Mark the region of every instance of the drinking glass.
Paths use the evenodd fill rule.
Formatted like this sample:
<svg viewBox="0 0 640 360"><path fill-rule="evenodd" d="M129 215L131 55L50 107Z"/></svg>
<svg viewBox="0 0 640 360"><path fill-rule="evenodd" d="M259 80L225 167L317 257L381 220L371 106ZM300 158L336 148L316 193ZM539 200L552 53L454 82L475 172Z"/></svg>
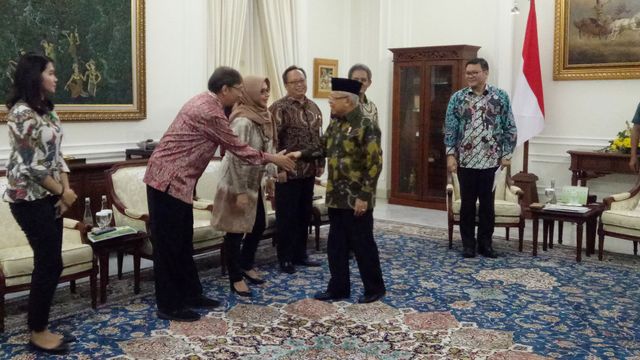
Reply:
<svg viewBox="0 0 640 360"><path fill-rule="evenodd" d="M546 188L545 189L545 195L547 199L547 203L552 203L552 204L556 202L555 187L555 182L556 181L552 180L550 182L550 187Z"/></svg>
<svg viewBox="0 0 640 360"><path fill-rule="evenodd" d="M96 221L100 229L101 230L108 226L111 222L112 216L112 210L106 209L107 210L102 210L96 213Z"/></svg>

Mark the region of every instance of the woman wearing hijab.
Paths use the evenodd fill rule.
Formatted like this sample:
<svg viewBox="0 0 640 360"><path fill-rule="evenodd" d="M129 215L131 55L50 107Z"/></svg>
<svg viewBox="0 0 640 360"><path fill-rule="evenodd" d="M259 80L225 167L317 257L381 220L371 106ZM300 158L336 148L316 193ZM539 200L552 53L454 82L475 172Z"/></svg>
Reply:
<svg viewBox="0 0 640 360"><path fill-rule="evenodd" d="M252 293L243 278L254 284L261 284L265 281L259 277L254 267L255 254L259 240L264 230L266 222L262 184L266 172L270 175L266 183L267 194L273 196L273 178L278 170L272 165L250 165L227 151L222 161L219 180L214 202L212 224L216 229L227 232L224 238L224 247L231 291L241 296L251 297ZM270 93L270 82L266 77L248 76L244 78L244 88L239 102L235 105L230 117L230 126L241 141L258 150L274 154L275 125L268 111L267 104Z"/></svg>

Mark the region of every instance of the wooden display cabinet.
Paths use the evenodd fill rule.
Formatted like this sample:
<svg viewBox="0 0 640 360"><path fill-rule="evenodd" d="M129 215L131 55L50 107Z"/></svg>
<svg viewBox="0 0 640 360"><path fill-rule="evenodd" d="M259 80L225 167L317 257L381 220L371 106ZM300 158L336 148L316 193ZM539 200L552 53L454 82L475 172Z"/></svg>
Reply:
<svg viewBox="0 0 640 360"><path fill-rule="evenodd" d="M390 49L394 56L392 135L392 163L391 192L388 203L439 209L445 209L447 175L444 142L444 120L449 99L454 92L466 86L464 75L466 61L476 57L479 46L453 45L441 46Z"/></svg>

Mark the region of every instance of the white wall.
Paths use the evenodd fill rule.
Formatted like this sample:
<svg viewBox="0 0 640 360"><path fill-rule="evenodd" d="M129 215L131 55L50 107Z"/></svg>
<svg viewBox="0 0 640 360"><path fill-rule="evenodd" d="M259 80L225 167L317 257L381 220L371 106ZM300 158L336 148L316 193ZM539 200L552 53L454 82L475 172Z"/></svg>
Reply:
<svg viewBox="0 0 640 360"><path fill-rule="evenodd" d="M135 146L136 141L148 138L158 139L166 129L184 102L193 95L206 89L208 77L206 70L206 0L192 0L185 2L166 0L146 1L146 64L147 86L147 119L139 121L97 122L64 122L63 127L65 132L62 151L67 155L87 158L89 162L120 160L124 160L124 150ZM7 128L4 123L0 123L0 166L4 165L8 156L8 141Z"/></svg>

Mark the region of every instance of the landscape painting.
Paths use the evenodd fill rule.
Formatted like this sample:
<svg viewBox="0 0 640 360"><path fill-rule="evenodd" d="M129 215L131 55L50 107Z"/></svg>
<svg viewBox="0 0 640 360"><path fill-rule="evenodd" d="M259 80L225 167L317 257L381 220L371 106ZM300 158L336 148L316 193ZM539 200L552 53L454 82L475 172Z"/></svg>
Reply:
<svg viewBox="0 0 640 360"><path fill-rule="evenodd" d="M556 0L556 13L554 57L554 80L613 79L640 78L640 0Z"/></svg>

